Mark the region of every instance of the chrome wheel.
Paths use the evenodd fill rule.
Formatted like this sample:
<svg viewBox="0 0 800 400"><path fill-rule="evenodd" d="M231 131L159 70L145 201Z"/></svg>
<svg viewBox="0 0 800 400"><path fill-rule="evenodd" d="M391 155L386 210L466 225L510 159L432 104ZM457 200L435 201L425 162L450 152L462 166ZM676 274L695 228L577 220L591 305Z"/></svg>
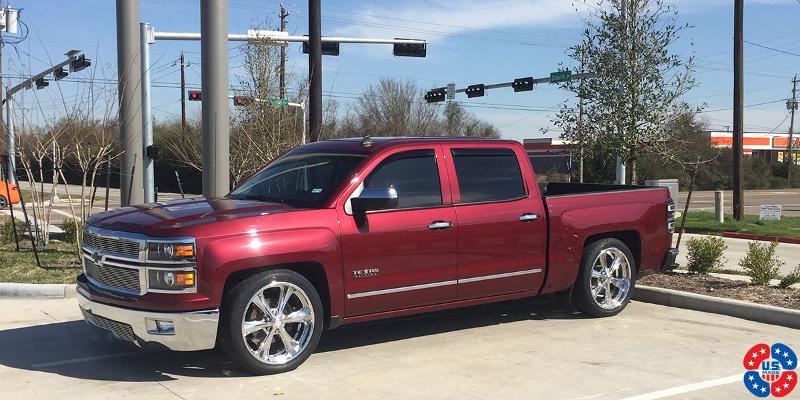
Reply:
<svg viewBox="0 0 800 400"><path fill-rule="evenodd" d="M627 297L631 284L631 264L623 251L615 247L611 247L602 250L595 259L592 265L590 284L591 294L596 304L600 307L607 310L611 310L621 306Z"/></svg>
<svg viewBox="0 0 800 400"><path fill-rule="evenodd" d="M273 281L254 294L246 306L242 320L242 335L246 346L252 355L261 362L272 365L280 365L285 364L297 357L307 346L313 335L314 329L314 311L311 301L306 293L299 287L293 284L286 282Z"/></svg>

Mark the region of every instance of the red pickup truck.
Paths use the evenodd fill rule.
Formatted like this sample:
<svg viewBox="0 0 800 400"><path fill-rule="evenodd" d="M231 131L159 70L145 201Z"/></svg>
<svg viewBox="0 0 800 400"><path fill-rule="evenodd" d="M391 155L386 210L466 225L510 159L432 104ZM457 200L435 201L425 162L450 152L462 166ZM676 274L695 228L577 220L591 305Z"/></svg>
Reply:
<svg viewBox="0 0 800 400"><path fill-rule="evenodd" d="M536 184L533 168L522 145L515 141L462 138L361 138L324 141L299 147L278 158L224 198L183 200L126 207L96 215L88 219L82 240L84 271L78 278L78 301L86 321L121 340L183 351L210 349L218 344L241 366L256 373L276 373L294 369L313 353L323 331L344 324L553 293L569 298L576 309L597 318L618 314L629 301L637 276L673 266L677 251L671 247L675 208L666 188L562 183Z"/></svg>

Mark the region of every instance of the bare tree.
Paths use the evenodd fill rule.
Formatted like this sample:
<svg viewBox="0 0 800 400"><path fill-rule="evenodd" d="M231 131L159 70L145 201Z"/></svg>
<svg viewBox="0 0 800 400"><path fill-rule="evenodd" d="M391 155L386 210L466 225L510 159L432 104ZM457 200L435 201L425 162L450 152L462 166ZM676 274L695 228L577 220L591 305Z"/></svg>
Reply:
<svg viewBox="0 0 800 400"><path fill-rule="evenodd" d="M376 85L368 87L354 103L335 133L337 137L378 136L473 136L498 137L499 133L494 126L481 120L464 109L459 103L451 101L445 105L428 103L423 100L424 91L412 81L400 81L383 77Z"/></svg>

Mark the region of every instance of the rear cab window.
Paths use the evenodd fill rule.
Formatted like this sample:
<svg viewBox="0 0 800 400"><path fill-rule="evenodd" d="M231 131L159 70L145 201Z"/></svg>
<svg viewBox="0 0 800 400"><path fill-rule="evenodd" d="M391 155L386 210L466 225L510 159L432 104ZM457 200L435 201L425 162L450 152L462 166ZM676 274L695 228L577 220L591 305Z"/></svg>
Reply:
<svg viewBox="0 0 800 400"><path fill-rule="evenodd" d="M453 148L451 150L462 204L509 201L527 197L524 181L516 153L510 148Z"/></svg>

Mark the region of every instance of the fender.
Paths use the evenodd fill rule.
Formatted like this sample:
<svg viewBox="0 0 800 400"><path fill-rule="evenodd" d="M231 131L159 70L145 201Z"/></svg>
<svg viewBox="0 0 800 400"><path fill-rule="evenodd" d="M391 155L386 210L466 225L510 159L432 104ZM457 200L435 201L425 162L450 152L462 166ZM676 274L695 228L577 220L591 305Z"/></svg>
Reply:
<svg viewBox="0 0 800 400"><path fill-rule="evenodd" d="M203 276L214 276L213 288L209 293L214 300L221 303L225 282L228 277L235 272L281 264L317 263L323 266L326 275L330 299L331 315L342 315L344 309L342 268L338 237L337 233L327 228L318 227L262 232L252 232L210 240L203 244Z"/></svg>
<svg viewBox="0 0 800 400"><path fill-rule="evenodd" d="M564 290L572 286L576 281L583 253L585 241L593 235L625 231L636 231L643 244L652 227L642 226L640 222L646 220L647 214L654 211L653 203L648 202L632 202L621 204L613 202L609 205L591 206L575 209L576 204L565 204L559 207L559 202L572 200L554 198L548 199L551 231L549 272L543 293L550 293Z"/></svg>

